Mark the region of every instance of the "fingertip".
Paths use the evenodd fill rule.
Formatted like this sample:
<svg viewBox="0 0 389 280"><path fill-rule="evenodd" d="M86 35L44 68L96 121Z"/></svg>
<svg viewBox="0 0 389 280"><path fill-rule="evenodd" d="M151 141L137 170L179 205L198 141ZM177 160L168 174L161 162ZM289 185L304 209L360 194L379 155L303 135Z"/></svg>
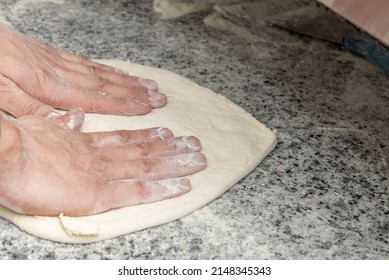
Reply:
<svg viewBox="0 0 389 280"><path fill-rule="evenodd" d="M166 95L152 90L148 90L149 98L150 103L153 108L158 108L162 107L167 104L167 99Z"/></svg>
<svg viewBox="0 0 389 280"><path fill-rule="evenodd" d="M165 140L173 137L174 136L172 131L170 129L161 127L156 127L158 128L153 128L151 131L151 137L152 139Z"/></svg>
<svg viewBox="0 0 389 280"><path fill-rule="evenodd" d="M205 166L206 166L208 161L206 156L202 153L201 152L199 158L200 156L200 162L202 162L205 168Z"/></svg>
<svg viewBox="0 0 389 280"><path fill-rule="evenodd" d="M164 199L168 199L177 197L182 195L190 191L191 189L191 184L189 179L185 178L176 178L172 179L167 179L155 182L160 189L161 191L161 198Z"/></svg>
<svg viewBox="0 0 389 280"><path fill-rule="evenodd" d="M202 146L200 141L197 137L191 136L185 136L181 138L184 144L184 147L187 147L190 151L194 152L198 152L201 150Z"/></svg>
<svg viewBox="0 0 389 280"><path fill-rule="evenodd" d="M50 119L52 119L63 128L68 129L75 130L79 130L84 122L85 116L84 110L81 108L75 108L70 110L63 115L60 115L59 117L54 114L52 115L55 116Z"/></svg>
<svg viewBox="0 0 389 280"><path fill-rule="evenodd" d="M183 168L189 171L191 171L192 174L197 172L200 171L205 168L207 164L207 160L206 156L202 153L198 152L194 152L194 153L183 154L175 156L173 159L174 164L179 168Z"/></svg>
<svg viewBox="0 0 389 280"><path fill-rule="evenodd" d="M138 78L139 83L143 86L150 90L156 91L158 88L158 84L154 80L143 78Z"/></svg>
<svg viewBox="0 0 389 280"><path fill-rule="evenodd" d="M181 179L177 179L181 181L181 189L183 193L183 194L189 192L192 188L192 186L190 180L187 178L179 178Z"/></svg>
<svg viewBox="0 0 389 280"><path fill-rule="evenodd" d="M103 112L100 112L100 113L120 115L130 116L143 115L150 113L153 109L150 103L147 101L132 99L125 100L125 101L118 99L116 104L108 109L106 110L99 110Z"/></svg>

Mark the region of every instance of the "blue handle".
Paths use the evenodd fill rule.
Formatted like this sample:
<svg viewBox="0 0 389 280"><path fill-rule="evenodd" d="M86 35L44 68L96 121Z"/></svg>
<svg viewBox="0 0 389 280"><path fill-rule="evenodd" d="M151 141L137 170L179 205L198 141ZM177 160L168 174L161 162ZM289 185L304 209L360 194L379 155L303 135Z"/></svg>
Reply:
<svg viewBox="0 0 389 280"><path fill-rule="evenodd" d="M345 35L343 40L343 44L346 49L351 52L362 56L366 58L373 63L389 74L389 50L382 45L376 40L367 34L365 33L358 33L356 34Z"/></svg>

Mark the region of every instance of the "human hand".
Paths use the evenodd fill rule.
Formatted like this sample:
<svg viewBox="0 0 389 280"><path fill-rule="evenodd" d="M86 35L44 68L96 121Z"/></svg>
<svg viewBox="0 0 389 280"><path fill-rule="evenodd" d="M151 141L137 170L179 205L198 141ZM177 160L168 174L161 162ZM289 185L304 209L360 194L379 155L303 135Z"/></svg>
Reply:
<svg viewBox="0 0 389 280"><path fill-rule="evenodd" d="M56 123L34 116L27 116L16 119L12 119L0 115L0 204L16 212L31 215L55 215L80 216L94 214L116 208L144 203L148 203L179 196L189 191L191 187L188 178L178 178L202 170L206 165L206 157L200 152L201 144L196 137L174 137L170 130L163 128L154 128L142 130L87 133L62 128ZM82 119L83 111L75 110L67 113L64 118Z"/></svg>
<svg viewBox="0 0 389 280"><path fill-rule="evenodd" d="M58 108L67 110L80 107L87 112L91 112L122 115L137 115L149 113L153 108L157 108L165 105L167 101L166 96L157 92L157 83L152 80L127 75L123 71L91 61L87 59L60 50L17 32L6 25L0 23L0 108L17 117L28 115L37 115L47 118L57 118L61 116L52 108Z"/></svg>

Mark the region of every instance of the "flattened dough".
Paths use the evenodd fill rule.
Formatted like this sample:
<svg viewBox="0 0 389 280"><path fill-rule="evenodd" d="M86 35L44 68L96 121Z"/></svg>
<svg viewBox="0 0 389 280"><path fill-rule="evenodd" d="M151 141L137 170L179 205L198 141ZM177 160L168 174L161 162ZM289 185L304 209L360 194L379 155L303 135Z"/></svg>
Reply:
<svg viewBox="0 0 389 280"><path fill-rule="evenodd" d="M192 190L181 197L154 203L117 209L96 215L75 218L62 216L56 217L30 216L18 214L0 206L0 216L9 220L26 232L39 237L59 242L74 243L89 243L111 238L170 222L178 219L189 214L211 202L231 187L255 168L274 148L276 144L275 134L242 109L225 98L186 79L169 71L129 63L121 61L108 60L100 62L123 69L131 74L156 80L159 85L159 89L168 96L168 103L164 108L153 110L149 115L132 117L91 114L87 115L82 130L86 132L95 131L125 129L138 129L152 127L166 127L171 129L176 136L185 135L193 135L198 137L203 145L203 153L207 156L208 162L206 169L189 177L192 183Z"/></svg>

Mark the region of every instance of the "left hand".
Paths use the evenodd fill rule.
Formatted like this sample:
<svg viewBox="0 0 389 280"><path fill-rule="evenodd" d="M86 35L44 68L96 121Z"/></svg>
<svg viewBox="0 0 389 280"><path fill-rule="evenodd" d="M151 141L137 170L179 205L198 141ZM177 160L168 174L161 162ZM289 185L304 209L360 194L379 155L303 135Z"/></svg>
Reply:
<svg viewBox="0 0 389 280"><path fill-rule="evenodd" d="M206 158L200 151L202 146L196 137L174 137L171 131L165 128L154 128L141 130L86 133L62 128L55 123L35 116L27 116L16 119L10 119L0 116L0 204L22 214L35 215L58 215L62 213L69 216L78 216L95 214L115 208L158 201L182 195L190 190L191 186L189 180L181 177L200 171L206 167ZM64 117L71 119L82 119L83 112L79 110L67 112Z"/></svg>

